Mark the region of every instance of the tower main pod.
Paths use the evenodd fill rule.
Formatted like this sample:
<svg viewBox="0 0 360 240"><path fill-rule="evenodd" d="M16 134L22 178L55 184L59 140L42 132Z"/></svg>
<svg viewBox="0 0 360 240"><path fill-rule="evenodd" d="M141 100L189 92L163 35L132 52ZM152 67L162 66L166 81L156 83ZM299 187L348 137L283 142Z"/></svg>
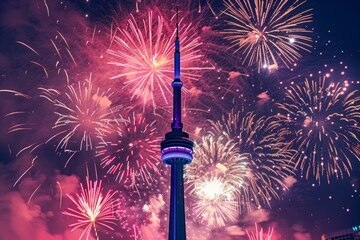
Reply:
<svg viewBox="0 0 360 240"><path fill-rule="evenodd" d="M180 79L180 43L178 33L178 24L177 22L176 31L175 49L174 58L174 81L172 82L173 92L173 121L171 125L171 132L165 133L165 140L161 142L162 162L171 166L171 182L170 205L169 230L168 240L186 240L185 214L184 197L183 165L191 163L193 150L193 142L189 139L189 135L185 132L182 131L181 112L181 89L183 85L182 81Z"/></svg>

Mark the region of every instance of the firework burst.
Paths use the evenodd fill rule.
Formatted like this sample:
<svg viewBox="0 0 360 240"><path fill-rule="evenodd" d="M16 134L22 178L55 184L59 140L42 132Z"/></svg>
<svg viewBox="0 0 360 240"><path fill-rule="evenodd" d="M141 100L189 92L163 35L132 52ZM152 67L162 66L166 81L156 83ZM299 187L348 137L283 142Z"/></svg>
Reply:
<svg viewBox="0 0 360 240"><path fill-rule="evenodd" d="M242 176L246 175L247 166L246 159L242 158L237 149L235 144L231 141L227 141L222 137L217 138L209 135L202 138L200 143L195 146L194 155L194 160L191 165L186 165L186 172L185 176L190 183L195 183L199 176L204 176L211 173L222 176L223 175L225 181L226 181L233 186L239 186L242 184L243 180Z"/></svg>
<svg viewBox="0 0 360 240"><path fill-rule="evenodd" d="M101 92L100 89L94 89L90 80L76 84L68 85L67 91L63 93L57 90L41 88L43 92L42 96L51 102L55 108L55 113L57 118L52 128L58 131L46 142L48 142L56 138L61 138L56 148L73 151L89 150L93 149L94 139L95 138L102 141L104 136L112 132L112 125L115 121L114 114L120 110L121 106L111 107L111 102L109 98L114 94L109 90L105 92Z"/></svg>
<svg viewBox="0 0 360 240"><path fill-rule="evenodd" d="M213 226L223 226L228 221L235 220L237 211L237 199L248 195L244 180L248 173L247 158L239 154L235 144L231 141L227 141L222 137L216 138L210 135L202 138L200 143L195 146L194 153L194 159L192 163L186 167L185 175L188 185L187 191L195 198L194 210L195 218L200 218L201 221ZM207 191L214 186L213 192Z"/></svg>
<svg viewBox="0 0 360 240"><path fill-rule="evenodd" d="M154 108L161 97L167 104L167 99L172 93L170 87L173 80L173 45L176 35L175 27L167 26L167 20L160 14L154 14L151 10L147 17L140 20L131 15L125 28L118 28L114 38L114 42L108 52L115 59L108 63L119 67L120 73L110 78L113 79L121 79L124 83L124 88L129 88L133 98L143 97L144 107L150 100ZM194 26L191 24L185 24L181 19L179 32L181 35L181 54L182 76L183 80L197 80L200 76L195 73L203 68L196 66L195 62L199 62L202 56L199 52L199 48L201 44L199 39L193 31Z"/></svg>
<svg viewBox="0 0 360 240"><path fill-rule="evenodd" d="M114 195L118 192L108 191L104 196L102 186L102 182L95 181L93 182L87 178L87 188L84 188L81 183L81 195L76 194L76 199L68 194L69 199L76 205L76 209L70 208L63 212L63 214L72 217L76 219L76 222L69 225L73 230L80 228L85 228L82 233L79 239L89 239L91 234L91 230L93 230L96 236L96 239L98 239L98 227L104 227L111 230L114 230L112 226L116 225L115 209L118 204L118 202L114 199Z"/></svg>
<svg viewBox="0 0 360 240"><path fill-rule="evenodd" d="M273 228L269 228L267 234L264 234L263 228L261 228L259 229L257 224L255 222L255 232L250 233L247 229L246 232L249 240L271 240L274 230Z"/></svg>
<svg viewBox="0 0 360 240"><path fill-rule="evenodd" d="M201 219L201 223L205 223L211 226L225 226L225 223L231 221L236 221L238 211L235 193L236 191L233 186L231 186L224 179L214 176L205 176L194 183L194 189L193 191L196 196L197 200L194 204L193 210L196 217Z"/></svg>
<svg viewBox="0 0 360 240"><path fill-rule="evenodd" d="M269 200L273 198L279 198L277 190L286 188L283 181L292 171L293 167L290 161L293 151L288 148L289 143L285 141L285 131L279 131L279 124L273 118L257 117L255 113L251 112L244 114L233 110L223 117L221 121L209 121L211 125L210 133L215 136L223 136L228 141L234 141L234 148L244 157L248 158L247 173L244 186L248 188L247 193L250 194L246 197L252 200L258 208L263 203L270 206ZM249 201L246 201L248 210L251 209Z"/></svg>
<svg viewBox="0 0 360 240"><path fill-rule="evenodd" d="M278 106L283 111L279 116L282 122L291 127L289 128L294 134L293 145L294 149L298 149L297 153L294 157L297 166L308 179L311 173L320 182L322 176L326 176L328 183L330 180L330 176L343 177L344 174L350 175L351 166L352 166L350 159L354 156L357 160L360 153L359 142L360 128L358 124L360 117L360 98L357 91L346 92L350 84L346 81L343 83L336 83L325 77L321 77L317 80L310 80L306 79L304 83L292 86L287 93L284 103L279 103Z"/></svg>
<svg viewBox="0 0 360 240"><path fill-rule="evenodd" d="M309 10L300 10L306 1L294 0L277 0L273 1L265 0L227 0L225 3L226 9L225 13L230 19L225 21L230 25L225 31L225 38L231 42L230 48L235 48L235 52L241 51L243 58L243 64L252 65L256 63L260 72L260 68L266 68L270 70L278 68L281 62L288 67L302 56L300 51L310 51L312 39L308 36L311 31L306 29L306 25L312 21L312 15Z"/></svg>
<svg viewBox="0 0 360 240"><path fill-rule="evenodd" d="M137 179L148 185L154 180L153 177L154 174L159 174L158 164L160 163L159 146L161 139L157 134L157 130L155 126L155 121L148 123L146 118L141 114L137 115L133 112L131 117L123 122L118 124L116 137L103 142L97 147L97 152L96 156L100 157L101 165L103 168L107 169L107 173L116 176L116 181L125 183L133 187L137 187Z"/></svg>

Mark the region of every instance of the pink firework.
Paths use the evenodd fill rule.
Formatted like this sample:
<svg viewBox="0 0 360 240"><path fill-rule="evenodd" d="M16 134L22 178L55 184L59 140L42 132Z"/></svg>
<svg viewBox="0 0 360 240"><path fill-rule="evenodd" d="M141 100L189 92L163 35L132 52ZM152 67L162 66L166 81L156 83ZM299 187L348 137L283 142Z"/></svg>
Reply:
<svg viewBox="0 0 360 240"><path fill-rule="evenodd" d="M104 196L102 186L102 181L95 181L93 182L87 178L87 188L84 188L81 183L81 194L76 194L76 199L69 195L67 195L72 202L76 205L76 208L69 208L62 213L76 219L76 222L69 225L72 229L72 231L79 228L84 228L84 229L79 239L89 239L92 229L98 240L98 236L97 227L104 227L111 230L114 230L112 225L116 225L116 220L115 213L118 205L118 201L114 200L114 195L118 192L109 190Z"/></svg>
<svg viewBox="0 0 360 240"><path fill-rule="evenodd" d="M147 17L138 19L134 15L130 15L127 24L124 28L118 28L114 36L114 41L108 52L114 59L108 63L119 68L118 73L110 78L113 79L120 79L124 84L124 88L129 89L133 99L142 98L144 107L150 102L154 108L162 99L167 104L172 92L170 88L173 80L173 61L174 43L176 36L176 18L166 19L158 10L156 14L150 11ZM182 18L179 24L179 31L181 42L181 51L182 81L197 80L200 76L197 71L205 69L207 67L197 67L201 61L202 55L199 53L201 44L200 39L194 30L194 24L186 24Z"/></svg>
<svg viewBox="0 0 360 240"><path fill-rule="evenodd" d="M160 162L160 155L159 146L161 139L157 134L157 130L155 126L155 121L149 121L142 115L144 114L137 115L133 112L130 118L118 124L116 137L112 139L108 139L97 147L96 156L101 157L101 166L105 169L107 169L107 173L115 176L116 181L121 182L136 188L138 180L148 185L154 180L153 178L154 174L158 175L159 171L158 166Z"/></svg>
<svg viewBox="0 0 360 240"><path fill-rule="evenodd" d="M251 234L247 229L246 232L249 240L270 240L272 239L272 235L274 231L274 229L269 227L267 234L264 233L263 228L261 228L259 229L257 224L255 222L255 232L251 232Z"/></svg>
<svg viewBox="0 0 360 240"><path fill-rule="evenodd" d="M49 139L47 142L59 138L59 142L56 149L60 149L76 151L86 150L87 151L93 149L94 141L103 141L104 136L112 132L112 125L115 121L114 114L120 110L121 106L113 107L112 108L110 99L113 94L110 89L102 93L99 88L94 88L90 80L76 84L68 85L67 91L63 92L53 89L48 89L40 88L43 92L42 96L53 104L57 118L53 127L56 131Z"/></svg>

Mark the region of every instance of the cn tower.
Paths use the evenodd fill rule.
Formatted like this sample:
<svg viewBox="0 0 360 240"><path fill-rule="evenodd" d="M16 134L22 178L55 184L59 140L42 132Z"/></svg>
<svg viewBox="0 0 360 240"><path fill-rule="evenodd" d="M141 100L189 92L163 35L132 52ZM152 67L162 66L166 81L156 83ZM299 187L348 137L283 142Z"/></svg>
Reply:
<svg viewBox="0 0 360 240"><path fill-rule="evenodd" d="M183 165L191 163L192 159L193 143L189 138L189 136L186 132L182 131L183 125L181 121L181 89L183 85L182 81L180 79L180 42L178 33L179 29L178 24L178 20L177 18L174 60L174 81L172 82L173 92L173 121L171 125L171 131L165 134L165 140L161 142L162 162L171 166L171 182L170 205L169 230L168 240L186 240L185 214L184 197Z"/></svg>

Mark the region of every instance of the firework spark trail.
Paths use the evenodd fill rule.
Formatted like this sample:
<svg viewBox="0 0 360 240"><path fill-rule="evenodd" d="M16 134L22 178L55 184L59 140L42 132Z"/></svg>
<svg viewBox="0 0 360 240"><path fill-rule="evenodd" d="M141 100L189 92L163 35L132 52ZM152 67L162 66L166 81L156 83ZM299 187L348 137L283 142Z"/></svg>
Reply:
<svg viewBox="0 0 360 240"><path fill-rule="evenodd" d="M32 130L32 125L25 122L20 122L22 123L15 122L17 123L14 123L8 128L7 133L12 133L20 131L25 131ZM17 97L21 97L27 100L28 100L32 99L32 97L28 95L18 91L9 89L0 89L0 93L8 93L12 94ZM4 115L4 117L8 118L11 117L20 117L21 120L22 118L22 116L30 113L28 112L30 111L18 110L14 110Z"/></svg>
<svg viewBox="0 0 360 240"><path fill-rule="evenodd" d="M235 48L235 52L240 51L243 55L243 64L250 66L256 63L260 72L260 68L277 69L281 61L287 68L302 56L300 51L309 51L312 40L308 35L312 32L306 29L306 24L311 23L312 19L311 9L305 10L300 9L306 1L294 0L276 0L272 1L266 0L227 0L225 3L226 9L225 13L230 19L225 21L230 25L224 32L226 34L225 38L231 42L230 48Z"/></svg>
<svg viewBox="0 0 360 240"><path fill-rule="evenodd" d="M125 88L129 88L133 98L143 98L144 109L149 100L155 109L161 95L166 104L168 98L172 93L170 87L173 80L173 45L176 35L176 29L168 26L163 16L150 11L147 18L139 20L132 15L130 15L127 26L123 29L119 27L114 35L114 42L108 52L115 59L108 63L119 67L119 73L110 79L122 79ZM205 69L212 69L212 67L203 67L199 66L202 56L199 48L201 45L200 39L193 32L194 24L185 24L183 18L180 22L180 27L179 31L181 40L181 49L182 81L198 80L200 76L198 72Z"/></svg>
<svg viewBox="0 0 360 240"><path fill-rule="evenodd" d="M98 234L98 227L104 227L111 230L115 230L112 225L116 225L115 209L117 208L118 202L114 198L116 191L109 191L105 194L103 194L102 183L101 181L95 181L93 182L87 178L86 181L87 185L85 189L81 183L81 191L80 195L76 193L76 199L69 195L67 195L72 202L76 205L76 209L70 208L63 212L63 214L72 217L76 219L76 222L69 225L73 230L80 228L84 228L82 233L79 239L83 239L84 236L86 240L89 239L92 229L96 235L96 239L99 239Z"/></svg>
<svg viewBox="0 0 360 240"><path fill-rule="evenodd" d="M341 177L345 174L350 175L350 171L352 167L350 159L354 155L356 160L360 152L358 147L359 143L360 128L359 124L360 114L360 97L357 90L346 92L350 84L346 81L343 83L336 83L325 77L321 77L317 80L306 80L302 83L289 87L284 103L278 103L281 113L279 117L282 123L290 127L289 131L294 132L293 144L294 148L298 150L294 158L297 166L308 179L311 173L315 176L316 180L320 183L322 176L326 176L328 184L331 176Z"/></svg>
<svg viewBox="0 0 360 240"><path fill-rule="evenodd" d="M32 198L39 189L40 188L42 184L39 184L39 185L32 193L29 198L27 202L27 204L29 204Z"/></svg>
<svg viewBox="0 0 360 240"><path fill-rule="evenodd" d="M210 134L217 136L222 136L228 141L233 141L235 145L234 148L244 157L248 159L247 167L248 171L243 180L246 183L243 188L247 188L247 193L245 201L248 212L251 208L250 199L255 203L256 207L260 207L262 203L270 207L270 199L274 198L279 199L278 189L287 189L283 181L288 175L293 173L293 165L290 161L294 151L288 147L289 143L285 139L286 131L279 131L279 125L276 118L257 117L254 112L243 113L237 112L233 109L229 114L222 116L222 120L216 121L209 120L211 127Z"/></svg>
<svg viewBox="0 0 360 240"><path fill-rule="evenodd" d="M114 94L109 89L105 92L101 92L99 88L95 90L90 80L76 84L68 85L67 92L62 93L57 90L41 88L39 89L43 92L41 96L51 102L55 108L55 114L57 115L57 119L52 128L58 131L46 141L48 142L60 136L60 140L57 145L57 149L60 149L76 151L86 150L87 151L93 149L93 139L95 136L98 140L103 141L103 137L107 134L111 133L113 129L113 125L116 120L114 117L116 113L120 111L121 106L111 107L111 102L109 98ZM70 149L70 145L74 144L76 149Z"/></svg>
<svg viewBox="0 0 360 240"><path fill-rule="evenodd" d="M134 240L144 240L144 239L140 230L138 226L134 225L133 228L134 236Z"/></svg>
<svg viewBox="0 0 360 240"><path fill-rule="evenodd" d="M22 45L29 49L30 50L37 55L40 56L40 55L37 51L27 44L23 42L19 41L16 41L17 43Z"/></svg>
<svg viewBox="0 0 360 240"><path fill-rule="evenodd" d="M55 35L51 38L49 38L50 45L46 48L47 52L41 54L33 47L21 41L15 41L19 44L25 47L35 54L35 59L29 60L30 63L41 68L43 71L47 79L56 76L61 74L59 73L64 73L69 84L68 73L68 68L73 65L78 68L77 60L76 62L75 56L72 52L68 42L64 36L60 31L56 31ZM53 54L48 54L49 51L53 51ZM57 56L50 59L48 56Z"/></svg>
<svg viewBox="0 0 360 240"><path fill-rule="evenodd" d="M32 97L28 95L15 90L7 89L0 89L0 93L11 93L15 95L13 96L19 96L23 97L27 99L31 99Z"/></svg>
<svg viewBox="0 0 360 240"><path fill-rule="evenodd" d="M56 181L56 183L59 189L59 195L60 193L59 200L59 207L61 210L62 204L63 195L62 191L63 193L61 185L59 181Z"/></svg>
<svg viewBox="0 0 360 240"><path fill-rule="evenodd" d="M100 163L103 168L108 168L107 173L115 176L116 181L128 184L132 187L138 188L138 180L141 180L145 184L150 185L154 179L153 175L158 176L159 172L158 166L160 157L158 147L161 139L157 134L157 130L155 125L155 121L148 123L143 114L137 115L132 111L132 116L117 125L117 135L114 139L110 139L103 142L97 147L96 156L101 158Z"/></svg>
<svg viewBox="0 0 360 240"><path fill-rule="evenodd" d="M246 232L249 240L271 240L274 230L273 228L269 228L267 234L264 234L263 228L258 229L258 226L255 222L255 232L250 233L247 229Z"/></svg>
<svg viewBox="0 0 360 240"><path fill-rule="evenodd" d="M39 156L37 156L33 158L31 164L31 166L26 169L21 175L19 178L18 176L18 178L13 185L14 188L25 175L26 174L33 168L38 157Z"/></svg>

